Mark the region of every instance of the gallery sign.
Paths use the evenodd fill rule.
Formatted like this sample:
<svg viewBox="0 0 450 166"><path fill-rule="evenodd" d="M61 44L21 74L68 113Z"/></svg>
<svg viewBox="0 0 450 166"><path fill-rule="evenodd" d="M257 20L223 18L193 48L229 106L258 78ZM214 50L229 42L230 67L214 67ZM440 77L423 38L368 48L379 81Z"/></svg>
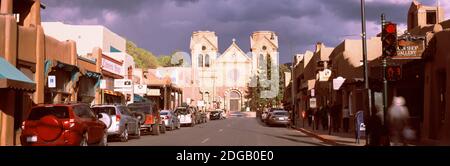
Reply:
<svg viewBox="0 0 450 166"><path fill-rule="evenodd" d="M401 37L398 39L397 56L391 58L394 59L421 59L422 57L422 53L424 52L425 48L425 42L424 38L417 38L409 36L404 36L406 37Z"/></svg>

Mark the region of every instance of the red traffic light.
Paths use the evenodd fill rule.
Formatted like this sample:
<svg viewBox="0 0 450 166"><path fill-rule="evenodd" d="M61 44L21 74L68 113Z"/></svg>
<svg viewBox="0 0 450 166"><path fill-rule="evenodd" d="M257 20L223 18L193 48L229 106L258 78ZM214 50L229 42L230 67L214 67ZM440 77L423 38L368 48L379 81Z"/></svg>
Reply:
<svg viewBox="0 0 450 166"><path fill-rule="evenodd" d="M396 24L390 23L388 24L387 24L385 28L387 33L396 33L397 32L397 28Z"/></svg>

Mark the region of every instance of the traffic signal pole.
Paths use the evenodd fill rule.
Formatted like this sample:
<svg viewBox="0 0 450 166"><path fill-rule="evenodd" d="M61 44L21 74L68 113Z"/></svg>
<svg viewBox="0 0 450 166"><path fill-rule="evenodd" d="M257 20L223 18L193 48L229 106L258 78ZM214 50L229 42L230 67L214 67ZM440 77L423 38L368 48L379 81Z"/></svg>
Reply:
<svg viewBox="0 0 450 166"><path fill-rule="evenodd" d="M387 127L386 124L387 106L388 102L388 94L387 96L388 90L388 83L386 75L387 61L387 55L382 55L382 70L383 88L383 123L384 127ZM383 13L381 16L382 31L383 30L386 24L385 16ZM385 51L383 51L383 54L385 54ZM385 49L384 46L383 49ZM382 38L384 37L383 35Z"/></svg>

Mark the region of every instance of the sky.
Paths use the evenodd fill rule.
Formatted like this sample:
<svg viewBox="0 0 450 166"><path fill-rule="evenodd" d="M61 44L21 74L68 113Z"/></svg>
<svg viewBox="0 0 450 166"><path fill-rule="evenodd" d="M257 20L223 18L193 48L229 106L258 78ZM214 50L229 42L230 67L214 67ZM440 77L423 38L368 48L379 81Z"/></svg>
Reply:
<svg viewBox="0 0 450 166"><path fill-rule="evenodd" d="M251 32L265 30L275 31L279 37L280 63L291 63L292 56L298 53L303 53L307 50L314 51L315 43L322 42L329 47L335 47L345 39L350 38L360 38L361 31L360 0L40 0L48 6L42 13L42 21L47 22L59 21L67 24L80 25L104 25L114 32L157 55L169 55L175 51L190 52L189 47L190 37L194 31L204 30L215 31L219 39L219 49L221 53L226 50L235 38L237 43L245 52L249 52ZM369 37L374 36L380 31L380 14L385 13L388 21L393 21L399 24L401 29L406 29L407 12L412 0L366 0L367 33ZM450 0L440 0L446 12L446 19L450 19ZM436 0L419 0L422 4L431 5L436 5Z"/></svg>

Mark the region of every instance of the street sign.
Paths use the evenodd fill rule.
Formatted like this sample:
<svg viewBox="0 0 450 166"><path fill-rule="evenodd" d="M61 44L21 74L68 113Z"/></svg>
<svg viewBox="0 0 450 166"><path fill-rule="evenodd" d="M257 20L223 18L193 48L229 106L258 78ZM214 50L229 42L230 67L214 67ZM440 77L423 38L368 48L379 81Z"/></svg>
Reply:
<svg viewBox="0 0 450 166"><path fill-rule="evenodd" d="M107 80L100 80L100 89L106 89L107 88L106 81Z"/></svg>
<svg viewBox="0 0 450 166"><path fill-rule="evenodd" d="M332 72L330 71L332 70L326 69L322 71L319 71L318 75L320 83L321 82L327 82L331 76Z"/></svg>
<svg viewBox="0 0 450 166"><path fill-rule="evenodd" d="M52 75L49 75L48 78L48 87L51 88L56 88L56 76Z"/></svg>
<svg viewBox="0 0 450 166"><path fill-rule="evenodd" d="M310 108L314 108L312 109L317 108L317 102L316 98L310 98L310 104L309 102Z"/></svg>
<svg viewBox="0 0 450 166"><path fill-rule="evenodd" d="M339 90L341 86L342 86L346 79L342 77L337 77L339 78L333 79L333 90Z"/></svg>
<svg viewBox="0 0 450 166"><path fill-rule="evenodd" d="M397 65L398 66L388 66L386 69L386 77L388 81L398 81L402 79L402 70L401 66Z"/></svg>
<svg viewBox="0 0 450 166"><path fill-rule="evenodd" d="M132 80L126 79L115 79L114 82L114 88L133 88L133 85Z"/></svg>
<svg viewBox="0 0 450 166"><path fill-rule="evenodd" d="M134 85L134 93L137 94L146 94L147 92L147 86L145 85Z"/></svg>
<svg viewBox="0 0 450 166"><path fill-rule="evenodd" d="M205 106L205 102L203 101L198 101L197 104L198 107L204 107Z"/></svg>

